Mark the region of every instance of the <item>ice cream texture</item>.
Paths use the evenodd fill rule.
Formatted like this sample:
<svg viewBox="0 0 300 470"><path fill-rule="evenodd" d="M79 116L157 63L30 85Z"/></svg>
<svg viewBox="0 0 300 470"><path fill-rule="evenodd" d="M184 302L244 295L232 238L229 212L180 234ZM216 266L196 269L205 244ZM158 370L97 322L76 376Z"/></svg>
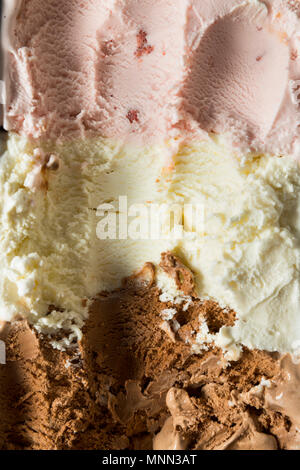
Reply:
<svg viewBox="0 0 300 470"><path fill-rule="evenodd" d="M2 37L5 88L4 127L10 133L3 139L0 166L0 319L0 340L5 341L7 364L0 366L1 391L0 449L79 449L83 448L200 450L299 449L300 276L300 172L299 168L300 78L300 3L295 0L80 0L8 0L4 2ZM149 222L162 218L159 237L149 232ZM106 221L117 222L110 237L100 237ZM177 208L170 219L167 208ZM134 236L141 227L143 236Z"/></svg>
<svg viewBox="0 0 300 470"><path fill-rule="evenodd" d="M10 134L0 165L1 203L0 257L1 261L0 294L2 320L10 321L21 313L41 332L53 334L60 329L69 331L56 347L65 347L81 335L81 329L88 316L88 304L97 293L118 288L123 280L148 262L158 265L161 253L171 251L180 256L195 275L195 295L203 299L212 299L236 312L236 322L209 336L199 329L199 339L222 347L229 360L238 359L243 347L297 354L300 348L299 233L300 227L299 110L300 48L300 5L295 1L264 1L130 0L85 1L32 0L15 2L14 7L6 10L3 44L6 69L6 99L4 125ZM185 237L171 238L172 227L164 225L165 239L131 239L101 240L97 235L100 205L109 204L116 208L119 196L127 196L129 204L176 204L180 207L196 204L202 206L202 226L195 226L185 211L176 225L184 227ZM158 284L167 295L176 290L171 280L158 270Z"/></svg>
<svg viewBox="0 0 300 470"><path fill-rule="evenodd" d="M9 320L21 313L30 319L40 330L50 332L59 326L72 329L77 336L86 316L86 305L83 299L90 299L102 290L117 288L123 278L130 275L148 261L158 263L162 252L172 250L184 259L196 275L196 290L199 297L216 299L222 306L229 306L237 312L238 317L234 326L223 329L215 339L219 345L230 351L237 344L274 351L297 353L299 346L299 219L298 212L300 192L298 163L292 159L263 156L254 157L243 164L218 141L213 140L182 147L174 158L175 168L164 177L163 147L152 147L148 150L111 144L104 140L64 144L47 154L59 155L60 163L56 169L45 169L42 174L48 188L27 186L26 181L37 164L37 153L23 137L12 136L9 140L7 152L3 155L0 175L3 192L1 196L2 215L1 252L1 293L2 319ZM128 203L142 203L146 206L154 202L185 207L197 202L204 210L202 223L199 228L189 223L189 212L183 212L179 223L185 231L183 238L173 239L169 225L165 227L166 238L159 240L144 239L104 240L97 237L97 228L100 218L97 212L99 205L108 201L117 209L119 193L128 196Z"/></svg>
<svg viewBox="0 0 300 470"><path fill-rule="evenodd" d="M244 150L264 151L279 154L293 154L297 159L299 150L298 124L299 120L298 91L300 72L298 57L299 49L299 6L297 1L193 0L162 1L158 0L122 0L88 1L31 0L27 2L7 2L7 23L14 26L4 29L3 45L7 68L7 92L5 125L9 129L34 138L46 137L55 139L60 136L99 134L114 138L141 137L144 142L163 140L172 134L182 137L193 133L197 136L212 132L226 133L232 144Z"/></svg>
<svg viewBox="0 0 300 470"><path fill-rule="evenodd" d="M7 323L0 330L0 338L7 346L7 363L0 366L0 449L77 449L120 449L148 450L152 448L167 450L273 450L280 449L299 450L300 444L298 403L299 399L299 364L294 363L289 355L282 357L262 351L245 349L241 358L226 365L221 351L217 349L204 350L202 354L191 355L189 341L198 340L195 331L204 318L210 332L216 331L223 325L230 325L234 319L234 312L222 309L215 302L196 299L186 309L186 303L194 283L192 274L179 259L165 253L159 266L170 277L183 280L184 297L177 297L176 302L172 304L157 286L155 279L155 267L149 263L136 275L128 278L121 289L100 294L94 301L77 348L68 348L65 352L52 349L47 336L40 335L24 320ZM167 306L173 305L173 320L181 326L174 335L174 343L160 324Z"/></svg>

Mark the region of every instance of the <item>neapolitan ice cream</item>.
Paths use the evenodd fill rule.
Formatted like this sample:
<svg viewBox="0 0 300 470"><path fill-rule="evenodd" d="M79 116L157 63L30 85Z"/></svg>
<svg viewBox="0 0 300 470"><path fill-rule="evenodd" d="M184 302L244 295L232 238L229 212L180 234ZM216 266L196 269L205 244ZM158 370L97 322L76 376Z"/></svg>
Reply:
<svg viewBox="0 0 300 470"><path fill-rule="evenodd" d="M3 108L4 149L0 162L0 300L1 338L6 346L6 364L1 365L1 407L0 444L3 449L251 449L300 449L298 425L300 332L300 168L300 5L297 1L167 0L64 0L3 1L2 52L4 66L5 104ZM16 413L9 399L18 404Z"/></svg>

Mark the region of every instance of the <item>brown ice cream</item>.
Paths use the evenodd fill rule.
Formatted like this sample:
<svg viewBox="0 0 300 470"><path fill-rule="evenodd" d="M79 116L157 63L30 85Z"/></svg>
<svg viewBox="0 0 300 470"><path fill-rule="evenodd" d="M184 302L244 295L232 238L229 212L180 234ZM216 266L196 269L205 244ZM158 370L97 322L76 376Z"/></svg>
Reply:
<svg viewBox="0 0 300 470"><path fill-rule="evenodd" d="M0 449L172 449L223 450L300 448L300 437L297 427L299 422L295 404L299 397L296 382L299 378L299 367L288 357L281 359L275 354L245 349L239 361L227 364L220 350L211 348L192 355L191 346L194 333L201 318L205 318L211 332L217 332L222 326L234 323L234 312L223 310L212 301L201 301L193 297L193 304L185 311L179 306L174 320L180 325L177 331L173 331L173 341L162 327L160 312L167 306L159 300L160 292L155 283L155 268L148 263L141 272L125 281L122 288L111 293L102 293L93 301L80 344L65 352L53 349L47 337L38 334L23 320L2 326L1 338L6 343L7 363L0 366ZM178 259L165 253L161 266L174 278L179 280L186 293L193 294L193 276ZM171 332L173 322L167 322ZM287 387L282 388L283 380Z"/></svg>

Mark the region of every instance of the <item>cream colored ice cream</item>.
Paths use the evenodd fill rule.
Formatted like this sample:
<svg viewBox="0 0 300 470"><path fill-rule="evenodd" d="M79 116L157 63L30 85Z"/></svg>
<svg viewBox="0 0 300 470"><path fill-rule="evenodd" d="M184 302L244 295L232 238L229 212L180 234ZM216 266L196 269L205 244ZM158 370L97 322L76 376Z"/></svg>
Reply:
<svg viewBox="0 0 300 470"><path fill-rule="evenodd" d="M238 319L234 327L222 329L217 339L217 344L228 349L239 343L249 347L282 352L295 352L299 350L300 321L299 316L300 288L299 268L300 256L299 245L300 213L300 170L298 164L287 157L277 158L269 155L253 156L242 162L216 139L182 148L175 158L175 168L172 175L167 197L180 204L197 203L203 206L202 228L194 228L189 237L184 237L176 246L176 251L188 264L196 274L197 293L201 296L215 299L223 306L229 306L237 312ZM185 213L185 223L189 225L189 213Z"/></svg>
<svg viewBox="0 0 300 470"><path fill-rule="evenodd" d="M86 310L83 300L92 297L100 291L118 287L124 277L130 275L147 261L158 262L163 251L171 249L184 258L196 275L197 294L201 297L215 299L223 306L229 306L237 312L238 319L234 327L223 328L216 339L217 344L229 350L232 358L237 358L240 344L253 348L284 352L298 352L300 338L299 311L299 225L300 171L296 162L286 157L254 156L243 162L216 139L182 147L174 158L175 168L166 172L162 164L164 149L158 147L149 149L118 145L102 140L66 144L48 151L48 155L59 155L58 167L41 169L40 179L35 177L40 164L38 152L25 139L14 136L9 140L8 149L2 158L1 179L3 190L1 197L1 262L2 270L1 283L2 317L8 321L21 312L44 330L73 324L74 331L82 325ZM162 239L153 241L149 231L139 240L131 239L129 230L127 240L120 240L117 228L116 240L102 240L97 231L104 215L99 213L99 205L109 202L118 212L119 194L128 196L128 206L141 202L148 211L154 203L182 209L176 229L182 228L182 237L176 239L162 216ZM192 225L188 208L195 203L201 211L200 224ZM138 215L128 220L129 226L137 220ZM55 306L51 314L46 316L49 306ZM40 185L32 186L33 176Z"/></svg>
<svg viewBox="0 0 300 470"><path fill-rule="evenodd" d="M20 1L7 11L4 33L6 89L5 126L11 133L0 166L0 246L1 272L0 279L1 319L10 320L21 313L41 331L51 333L61 329L69 330L63 345L80 336L89 300L100 291L113 289L148 261L158 264L162 252L171 250L180 255L195 274L197 296L210 298L236 311L236 322L208 340L224 348L228 359L237 359L243 345L273 351L297 353L300 347L299 292L299 219L300 175L297 161L299 150L299 7L297 2L273 2L219 0L215 1L180 0L163 2L159 0L86 2L46 0ZM161 216L162 230L157 238L147 231L139 239L127 228L124 234L124 212L120 205L120 198L127 198L127 208L140 204L130 216L131 228L147 227L149 212L154 204L160 205L157 214ZM105 221L117 221L116 233L105 241L100 233ZM158 281L167 292L175 287L158 272ZM198 207L197 223L191 220L190 206ZM199 331L199 348L208 338ZM173 219L170 224L168 218L170 206Z"/></svg>
<svg viewBox="0 0 300 470"><path fill-rule="evenodd" d="M148 260L159 262L161 253L171 247L171 241L136 240L129 238L122 240L103 239L96 233L102 219L96 210L103 204L110 203L115 214L118 210L119 194L126 196L129 208L133 204L143 204L147 207L158 198L160 186L156 181L161 173L163 159L161 148L138 149L102 139L76 142L45 150L37 149L24 138L10 136L7 152L2 156L0 173L1 187L1 235L0 239L1 253L1 318L9 321L20 313L28 317L39 329L50 332L60 327L72 328L79 337L81 327L86 316L86 301L101 291L118 287L122 279L140 268ZM41 154L59 155L59 164L49 169L41 160ZM130 217L128 231L139 215ZM46 316L49 306L53 306L52 313ZM117 232L113 237L119 237L119 226Z"/></svg>

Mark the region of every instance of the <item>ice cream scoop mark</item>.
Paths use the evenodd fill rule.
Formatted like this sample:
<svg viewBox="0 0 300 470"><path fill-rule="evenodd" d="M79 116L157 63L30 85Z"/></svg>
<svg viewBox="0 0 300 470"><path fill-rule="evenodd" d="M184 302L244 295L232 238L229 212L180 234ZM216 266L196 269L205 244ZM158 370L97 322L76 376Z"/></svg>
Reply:
<svg viewBox="0 0 300 470"><path fill-rule="evenodd" d="M135 122L139 123L139 119L138 114L140 113L136 110L129 110L129 111L126 116L128 120L129 120L131 124L134 122Z"/></svg>
<svg viewBox="0 0 300 470"><path fill-rule="evenodd" d="M138 34L137 35L137 49L135 52L135 56L138 58L142 57L143 55L147 55L153 52L154 48L154 47L148 44L147 35L146 31L140 30Z"/></svg>

